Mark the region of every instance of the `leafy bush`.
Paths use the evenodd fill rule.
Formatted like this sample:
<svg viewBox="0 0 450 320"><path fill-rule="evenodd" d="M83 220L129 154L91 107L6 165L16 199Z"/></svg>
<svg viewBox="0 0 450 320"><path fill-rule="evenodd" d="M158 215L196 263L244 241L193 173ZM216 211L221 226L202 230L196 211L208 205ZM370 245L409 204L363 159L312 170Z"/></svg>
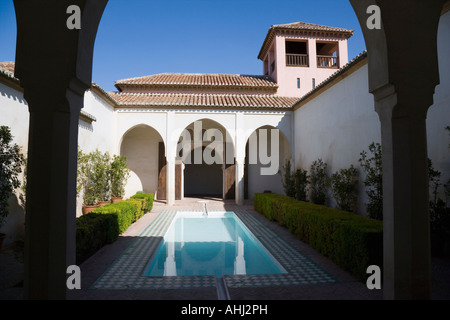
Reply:
<svg viewBox="0 0 450 320"><path fill-rule="evenodd" d="M0 228L5 221L9 213L8 208L9 206L8 201L15 189L20 188L20 181L18 177L22 170L22 166L24 163L24 157L21 152L21 148L16 144L12 144L13 137L9 127L5 126L0 126Z"/></svg>
<svg viewBox="0 0 450 320"><path fill-rule="evenodd" d="M125 184L129 176L129 170L126 164L126 157L114 155L112 158L108 152L103 153L98 150L85 154L79 149L78 154L77 181L77 194L83 191L84 197L83 202L87 205L95 205L99 201L109 201L113 197L123 197L125 188Z"/></svg>
<svg viewBox="0 0 450 320"><path fill-rule="evenodd" d="M352 213L306 202L298 201L288 197L275 194L255 194L254 201L255 209L270 220L275 221L279 224L286 227L301 240L307 243L324 255L328 257L344 269L352 273L361 280L366 278L366 270L369 265L383 265L383 230L381 221L363 217Z"/></svg>
<svg viewBox="0 0 450 320"><path fill-rule="evenodd" d="M307 199L307 187L309 183L309 177L306 170L301 169L297 169L295 173L295 198L298 200L302 201L306 201Z"/></svg>
<svg viewBox="0 0 450 320"><path fill-rule="evenodd" d="M112 214L117 215L117 222L118 226L119 234L121 234L128 229L128 228L136 218L136 213L137 209L135 204L127 201L120 201L113 204L108 204L104 206L97 208L92 211L93 213L102 214Z"/></svg>
<svg viewBox="0 0 450 320"><path fill-rule="evenodd" d="M369 151L372 155L369 159L368 154L365 150L361 152L359 161L362 168L366 175L366 178L364 182L369 200L367 208L370 217L379 220L383 220L383 201L382 156L382 151L381 144L377 143L373 143L369 145Z"/></svg>
<svg viewBox="0 0 450 320"><path fill-rule="evenodd" d="M92 157L96 166L96 178L95 185L98 192L98 201L109 201L111 198L111 157L108 152L102 153L97 150L97 151L91 154Z"/></svg>
<svg viewBox="0 0 450 320"><path fill-rule="evenodd" d="M124 196L125 190L125 185L130 175L130 171L127 166L127 158L124 156L120 156L114 155L111 164L111 189L112 197L120 198Z"/></svg>
<svg viewBox="0 0 450 320"><path fill-rule="evenodd" d="M146 204L142 208L146 211L144 212L149 212L153 209L154 194L146 193L137 193L137 194L131 197L131 199L142 199L146 200Z"/></svg>
<svg viewBox="0 0 450 320"><path fill-rule="evenodd" d="M143 206L145 205L145 200L143 199L127 199L129 200L124 200L135 205L136 209L135 211L135 215L132 221L133 222L134 222L140 219L144 214L144 210Z"/></svg>
<svg viewBox="0 0 450 320"><path fill-rule="evenodd" d="M282 181L285 194L290 197L295 197L295 178L292 172L291 163L288 159L286 163L283 167L282 174Z"/></svg>
<svg viewBox="0 0 450 320"><path fill-rule="evenodd" d="M322 161L322 159L318 159L312 163L310 170L310 193L311 191L310 197L312 202L316 204L325 204L326 198L327 182L328 178L327 173L327 164Z"/></svg>
<svg viewBox="0 0 450 320"><path fill-rule="evenodd" d="M77 246L76 250L77 260L78 264L84 261L106 244L110 244L117 240L120 234L127 230L130 225L141 217L145 211L143 205L150 207L149 203L153 201L153 194L141 194L135 199L130 199L101 207L94 210L90 213L77 218L76 242Z"/></svg>
<svg viewBox="0 0 450 320"><path fill-rule="evenodd" d="M287 196L292 197L299 200L306 201L307 193L307 186L309 182L308 177L307 171L300 169L298 169L293 173L290 160L288 160L283 168L282 180L284 191Z"/></svg>
<svg viewBox="0 0 450 320"><path fill-rule="evenodd" d="M80 264L105 245L115 242L119 235L119 231L117 221L117 216L112 214L96 214L92 212L88 214L77 218L76 225L76 258L77 264Z"/></svg>
<svg viewBox="0 0 450 320"><path fill-rule="evenodd" d="M79 150L78 151L77 183L78 181L77 190L79 192L83 192L84 197L82 202L86 205L95 205L104 197L102 194L104 187L106 177L104 173L102 162L102 155L99 150L86 154Z"/></svg>
<svg viewBox="0 0 450 320"><path fill-rule="evenodd" d="M330 184L333 195L336 201L339 208L343 210L352 212L356 212L356 207L358 195L358 183L359 173L357 169L352 165L347 169L341 169L337 172L332 175L330 179Z"/></svg>

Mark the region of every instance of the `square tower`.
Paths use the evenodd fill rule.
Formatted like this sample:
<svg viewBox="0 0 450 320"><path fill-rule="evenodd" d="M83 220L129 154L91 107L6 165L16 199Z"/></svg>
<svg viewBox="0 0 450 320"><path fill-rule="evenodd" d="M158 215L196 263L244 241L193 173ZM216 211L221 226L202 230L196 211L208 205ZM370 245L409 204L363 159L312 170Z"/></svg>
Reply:
<svg viewBox="0 0 450 320"><path fill-rule="evenodd" d="M317 85L325 80L348 62L347 40L354 34L352 30L324 26L300 22L271 26L257 58L263 61L263 73L279 84L277 95L291 97L301 97L313 89Z"/></svg>

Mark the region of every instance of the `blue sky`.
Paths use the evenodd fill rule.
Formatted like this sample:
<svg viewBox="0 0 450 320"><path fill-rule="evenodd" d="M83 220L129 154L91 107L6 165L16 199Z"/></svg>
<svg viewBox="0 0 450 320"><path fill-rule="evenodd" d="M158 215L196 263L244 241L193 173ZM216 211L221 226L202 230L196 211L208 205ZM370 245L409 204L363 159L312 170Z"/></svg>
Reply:
<svg viewBox="0 0 450 320"><path fill-rule="evenodd" d="M168 72L203 73L262 74L262 63L257 57L270 25L288 23L300 21L355 30L354 36L348 41L350 60L366 49L360 26L348 0L172 0L109 0L98 31L94 54L93 81L108 91L115 91L114 81L125 78ZM13 61L15 57L16 25L12 0L0 0L0 61Z"/></svg>

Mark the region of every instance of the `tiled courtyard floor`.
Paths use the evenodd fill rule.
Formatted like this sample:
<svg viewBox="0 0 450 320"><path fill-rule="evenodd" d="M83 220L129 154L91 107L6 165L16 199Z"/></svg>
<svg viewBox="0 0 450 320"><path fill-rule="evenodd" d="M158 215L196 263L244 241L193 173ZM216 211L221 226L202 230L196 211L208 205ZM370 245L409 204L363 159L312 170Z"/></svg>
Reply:
<svg viewBox="0 0 450 320"><path fill-rule="evenodd" d="M203 206L194 198L189 198L178 202L170 208L163 203L155 202L153 210L134 224L114 243L103 248L81 265L82 289L70 292L67 297L71 300L214 300L218 297L213 276L178 277L144 277L142 272L177 210L182 211L201 211ZM208 199L208 211L234 211L259 240L286 269L286 274L270 275L225 276L231 300L382 300L382 290L368 290L364 283L358 281L310 247L297 239L286 229L266 219L261 215L254 211L252 202L248 202L243 206L237 206L231 201L223 201L216 199ZM0 274L0 299L20 299L22 294L20 260L6 259L7 254L0 255L0 266L3 270ZM439 299L450 299L449 283L450 265L448 260L433 260L433 297ZM6 276L5 272L11 273Z"/></svg>

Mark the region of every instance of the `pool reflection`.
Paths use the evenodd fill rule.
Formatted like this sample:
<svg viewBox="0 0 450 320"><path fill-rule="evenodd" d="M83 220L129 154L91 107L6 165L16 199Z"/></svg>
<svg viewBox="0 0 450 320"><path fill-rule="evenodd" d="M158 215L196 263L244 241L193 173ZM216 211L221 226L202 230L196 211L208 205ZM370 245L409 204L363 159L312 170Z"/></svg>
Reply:
<svg viewBox="0 0 450 320"><path fill-rule="evenodd" d="M259 243L250 232L232 212L217 214L210 214L208 217L178 213L165 235L158 251L150 261L146 269L146 276L166 276L225 275L266 274L282 273L282 268Z"/></svg>

